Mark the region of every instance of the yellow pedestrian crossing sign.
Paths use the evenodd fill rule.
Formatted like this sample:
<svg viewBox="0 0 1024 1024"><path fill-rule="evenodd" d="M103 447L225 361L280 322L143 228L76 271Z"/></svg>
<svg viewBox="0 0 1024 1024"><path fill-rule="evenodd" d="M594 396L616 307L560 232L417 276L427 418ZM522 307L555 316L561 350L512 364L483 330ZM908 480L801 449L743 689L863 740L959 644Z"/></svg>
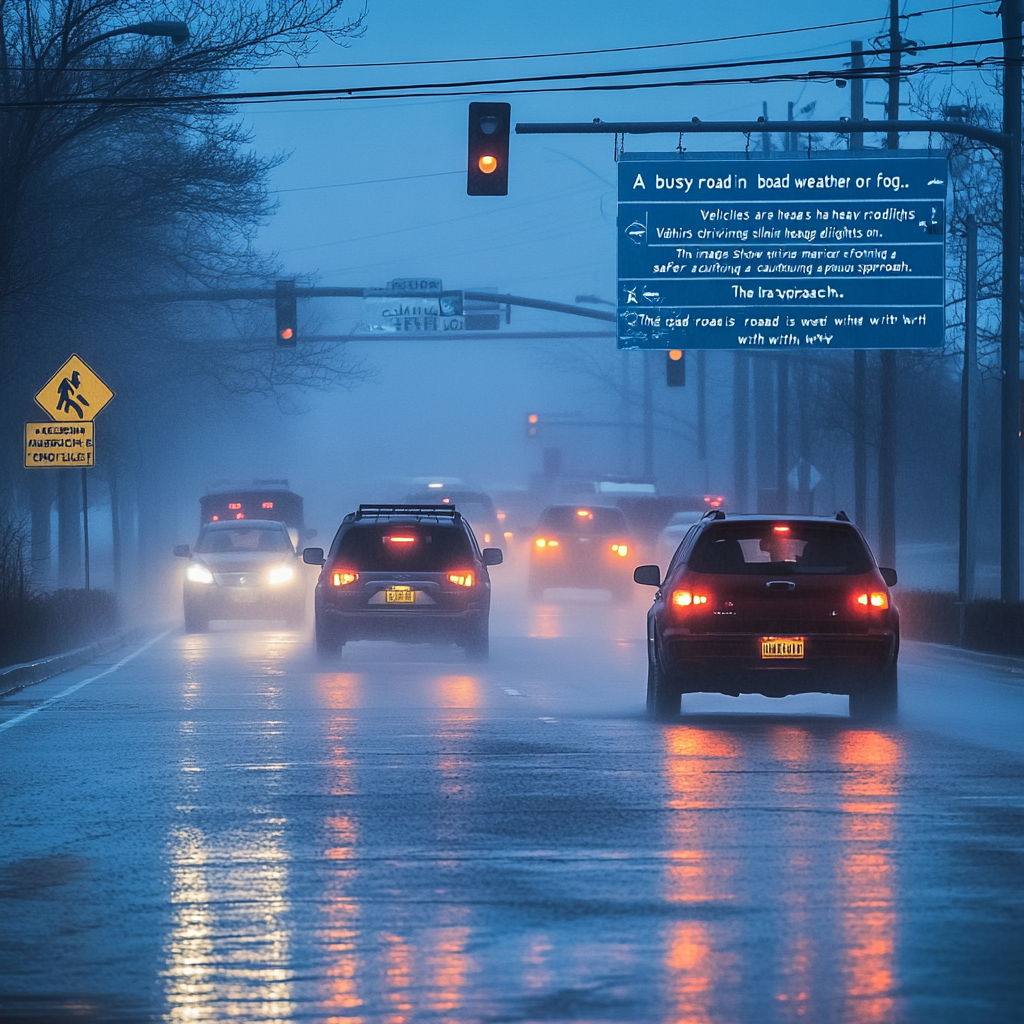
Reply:
<svg viewBox="0 0 1024 1024"><path fill-rule="evenodd" d="M101 409L114 397L114 393L80 357L72 355L35 397L37 404L53 419L59 421L92 421Z"/></svg>

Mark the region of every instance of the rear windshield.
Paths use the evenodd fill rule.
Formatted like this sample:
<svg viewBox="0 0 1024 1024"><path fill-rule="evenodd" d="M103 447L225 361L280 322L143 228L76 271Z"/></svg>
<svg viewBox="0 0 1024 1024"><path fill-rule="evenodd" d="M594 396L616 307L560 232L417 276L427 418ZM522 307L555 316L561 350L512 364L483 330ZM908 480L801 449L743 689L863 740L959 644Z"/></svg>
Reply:
<svg viewBox="0 0 1024 1024"><path fill-rule="evenodd" d="M605 535L624 534L627 529L625 517L621 510L613 508L584 506L558 506L549 508L542 513L539 528L556 531L584 532Z"/></svg>
<svg viewBox="0 0 1024 1024"><path fill-rule="evenodd" d="M373 572L407 571L424 572L442 572L470 564L473 554L468 536L459 527L412 524L389 523L351 526L341 538L334 559L335 565L356 571Z"/></svg>
<svg viewBox="0 0 1024 1024"><path fill-rule="evenodd" d="M872 569L871 557L856 530L839 525L812 523L744 523L722 524L708 528L697 541L687 564L695 572L725 574L773 575L787 574L850 575L866 573Z"/></svg>
<svg viewBox="0 0 1024 1024"><path fill-rule="evenodd" d="M204 530L200 537L196 550L201 553L258 552L292 552L293 548L289 537L280 528L232 527L228 529Z"/></svg>

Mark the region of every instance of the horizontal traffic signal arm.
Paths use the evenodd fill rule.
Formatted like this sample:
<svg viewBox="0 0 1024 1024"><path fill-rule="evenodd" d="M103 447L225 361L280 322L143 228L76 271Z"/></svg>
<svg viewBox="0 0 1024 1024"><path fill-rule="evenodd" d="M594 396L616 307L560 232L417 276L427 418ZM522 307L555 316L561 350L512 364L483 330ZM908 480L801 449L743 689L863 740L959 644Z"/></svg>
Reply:
<svg viewBox="0 0 1024 1024"><path fill-rule="evenodd" d="M725 134L730 133L755 134L856 134L865 133L888 134L893 131L904 133L928 133L958 135L976 140L1005 152L1010 142L1009 134L959 121L902 120L894 121L865 119L857 121L846 119L835 121L777 121L762 119L755 121L704 121L694 118L688 121L650 122L602 122L516 123L515 130L516 135L571 134Z"/></svg>
<svg viewBox="0 0 1024 1024"><path fill-rule="evenodd" d="M616 321L616 314L611 311L596 310L575 305L506 294L480 291L463 291L463 299L540 309L609 322ZM217 302L246 300L255 301L275 301L276 293L274 288L259 289L219 289L179 292L151 295L147 297L150 301L169 302L181 302L194 301ZM440 292L389 290L375 288L321 287L295 287L294 292L296 298L363 298L383 295L413 298L439 298Z"/></svg>

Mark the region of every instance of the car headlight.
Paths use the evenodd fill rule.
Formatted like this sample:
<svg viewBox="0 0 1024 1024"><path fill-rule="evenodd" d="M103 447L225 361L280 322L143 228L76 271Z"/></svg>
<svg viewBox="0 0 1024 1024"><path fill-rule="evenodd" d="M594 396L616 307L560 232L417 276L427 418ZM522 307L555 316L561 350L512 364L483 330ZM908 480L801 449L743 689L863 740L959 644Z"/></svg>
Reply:
<svg viewBox="0 0 1024 1024"><path fill-rule="evenodd" d="M290 566L285 565L276 567L270 570L269 577L269 583L272 585L278 585L286 583L292 580L294 576L294 569Z"/></svg>
<svg viewBox="0 0 1024 1024"><path fill-rule="evenodd" d="M190 581L205 584L209 584L213 582L213 575L208 568L198 563L191 563L186 570L186 578Z"/></svg>

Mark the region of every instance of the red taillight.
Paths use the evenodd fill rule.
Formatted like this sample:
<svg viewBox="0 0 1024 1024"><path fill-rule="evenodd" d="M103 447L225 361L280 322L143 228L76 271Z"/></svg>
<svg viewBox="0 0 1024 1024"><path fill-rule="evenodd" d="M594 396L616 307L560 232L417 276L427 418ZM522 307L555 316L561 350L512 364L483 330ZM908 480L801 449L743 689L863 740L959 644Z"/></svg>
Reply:
<svg viewBox="0 0 1024 1024"><path fill-rule="evenodd" d="M889 608L889 600L887 592L872 592L868 593L863 593L856 596L856 605L861 610L867 610L871 609L880 610L885 610Z"/></svg>
<svg viewBox="0 0 1024 1024"><path fill-rule="evenodd" d="M396 544L408 544L415 543L417 537L413 536L390 536L386 539L391 543Z"/></svg>
<svg viewBox="0 0 1024 1024"><path fill-rule="evenodd" d="M358 580L359 576L357 572L338 570L331 573L331 582L332 586L339 587L346 586Z"/></svg>
<svg viewBox="0 0 1024 1024"><path fill-rule="evenodd" d="M274 509L274 503L272 502L262 502L262 509Z"/></svg>
<svg viewBox="0 0 1024 1024"><path fill-rule="evenodd" d="M556 539L540 537L535 539L535 546L540 549L555 548L559 547L559 541Z"/></svg>
<svg viewBox="0 0 1024 1024"><path fill-rule="evenodd" d="M628 545L624 543L613 543L611 546L611 551L621 557L625 557L628 553Z"/></svg>
<svg viewBox="0 0 1024 1024"><path fill-rule="evenodd" d="M245 518L244 514L240 512L235 515L236 520L241 520Z"/></svg>
<svg viewBox="0 0 1024 1024"><path fill-rule="evenodd" d="M459 586L470 587L474 585L474 574L470 571L461 571L457 572L452 572L448 574L448 581Z"/></svg>
<svg viewBox="0 0 1024 1024"><path fill-rule="evenodd" d="M705 594L696 593L686 590L678 590L673 592L671 602L674 607L681 608L704 605L708 603L708 596Z"/></svg>
<svg viewBox="0 0 1024 1024"><path fill-rule="evenodd" d="M242 508L241 503L229 503L228 508L231 510L238 510Z"/></svg>
<svg viewBox="0 0 1024 1024"><path fill-rule="evenodd" d="M211 521L219 521L220 517L216 515L213 515Z"/></svg>

